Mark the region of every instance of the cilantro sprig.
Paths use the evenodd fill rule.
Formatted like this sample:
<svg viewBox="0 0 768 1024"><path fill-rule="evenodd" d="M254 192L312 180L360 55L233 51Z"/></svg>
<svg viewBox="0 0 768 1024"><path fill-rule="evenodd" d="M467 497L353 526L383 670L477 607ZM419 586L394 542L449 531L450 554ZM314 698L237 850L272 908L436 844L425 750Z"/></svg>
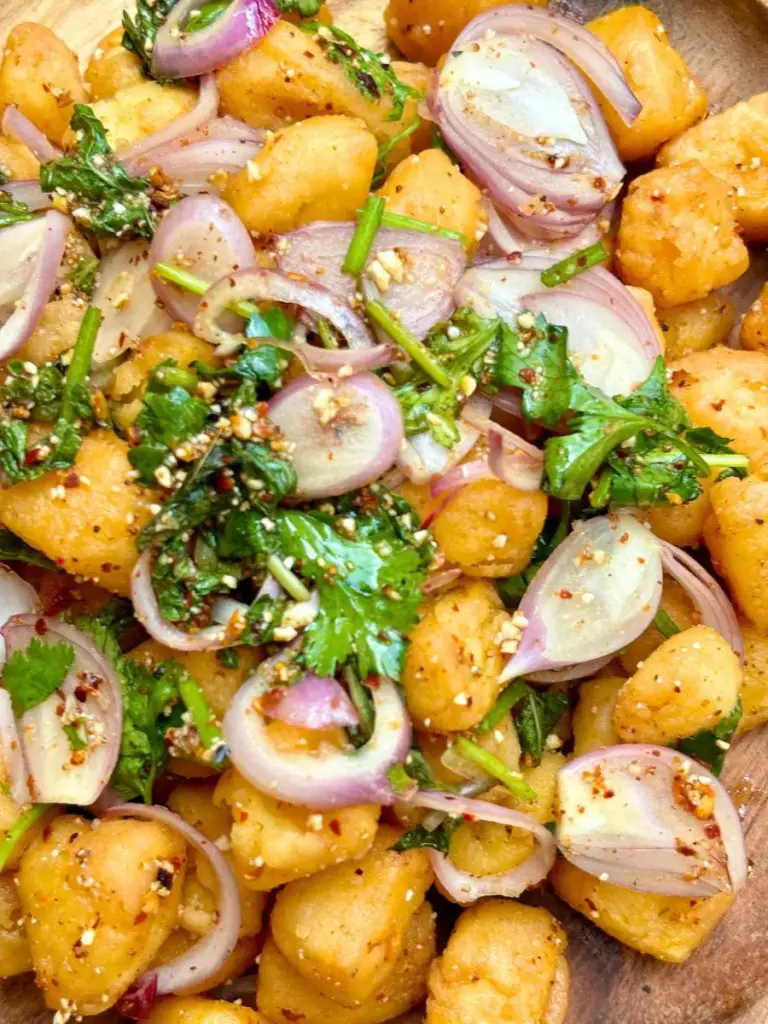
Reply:
<svg viewBox="0 0 768 1024"><path fill-rule="evenodd" d="M6 661L3 667L3 686L10 693L15 718L19 718L26 712L42 703L60 688L74 663L75 651L71 644L63 643L51 644L38 637L33 637L26 649L14 652Z"/></svg>

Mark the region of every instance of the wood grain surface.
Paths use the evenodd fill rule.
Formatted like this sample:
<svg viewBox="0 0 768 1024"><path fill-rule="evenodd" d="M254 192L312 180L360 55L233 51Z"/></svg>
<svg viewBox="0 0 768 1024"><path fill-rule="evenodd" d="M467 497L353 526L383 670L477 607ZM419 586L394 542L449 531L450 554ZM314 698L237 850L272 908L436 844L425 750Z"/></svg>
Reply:
<svg viewBox="0 0 768 1024"><path fill-rule="evenodd" d="M768 790L768 734L761 730L740 740L729 755L726 779L743 804L748 850L753 870L749 884L708 942L684 966L663 965L624 948L552 898L547 902L568 928L573 981L569 1024L768 1024ZM768 89L768 9L762 0L645 0L663 16L670 36L708 88L714 109L721 109L737 100ZM100 38L118 22L125 0L0 0L0 41L18 20L42 20L55 30L85 59ZM387 0L328 0L338 21L369 46L385 46L382 12ZM0 1024L50 1024L51 1014L45 1010L28 976L0 986ZM732 291L743 309L768 277L768 263L764 251L755 251L751 271ZM583 21L621 4L602 0L563 0L555 6ZM104 1016L101 1024L116 1018Z"/></svg>

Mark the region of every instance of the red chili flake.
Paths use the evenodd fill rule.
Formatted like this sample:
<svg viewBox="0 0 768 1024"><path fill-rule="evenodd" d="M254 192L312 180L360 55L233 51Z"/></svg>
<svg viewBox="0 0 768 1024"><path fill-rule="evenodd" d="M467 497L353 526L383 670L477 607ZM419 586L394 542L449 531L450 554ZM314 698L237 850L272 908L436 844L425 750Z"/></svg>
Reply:
<svg viewBox="0 0 768 1024"><path fill-rule="evenodd" d="M536 381L536 373L532 368L528 368L521 370L518 374L521 380L530 385L533 385Z"/></svg>
<svg viewBox="0 0 768 1024"><path fill-rule="evenodd" d="M215 488L218 493L223 494L231 492L235 486L233 477L230 475L222 472L217 475L215 484Z"/></svg>
<svg viewBox="0 0 768 1024"><path fill-rule="evenodd" d="M712 823L705 826L704 831L706 837L712 839L716 839L721 837L721 830L719 825L715 823Z"/></svg>
<svg viewBox="0 0 768 1024"><path fill-rule="evenodd" d="M629 535L626 531L619 537L619 542L623 544L627 542L629 539Z"/></svg>
<svg viewBox="0 0 768 1024"><path fill-rule="evenodd" d="M41 447L35 446L26 453L24 459L24 465L33 465L43 461L44 457Z"/></svg>
<svg viewBox="0 0 768 1024"><path fill-rule="evenodd" d="M305 1019L306 1015L302 1013L292 1011L286 1008L281 1008L281 1014L290 1022L297 1022Z"/></svg>
<svg viewBox="0 0 768 1024"><path fill-rule="evenodd" d="M126 431L126 437L129 443L133 446L138 446L141 442L141 431L134 425L130 425Z"/></svg>
<svg viewBox="0 0 768 1024"><path fill-rule="evenodd" d="M721 411L725 404L725 399L718 400L720 401L711 403L712 408L717 411Z"/></svg>
<svg viewBox="0 0 768 1024"><path fill-rule="evenodd" d="M71 471L66 476L63 483L64 487L69 489L78 487L80 483L80 477L77 472Z"/></svg>
<svg viewBox="0 0 768 1024"><path fill-rule="evenodd" d="M42 835L43 842L47 842L50 838L52 831L51 825L46 825L43 830Z"/></svg>
<svg viewBox="0 0 768 1024"><path fill-rule="evenodd" d="M148 914L144 911L140 911L138 915L134 918L134 925L139 925L145 922L148 918Z"/></svg>
<svg viewBox="0 0 768 1024"><path fill-rule="evenodd" d="M249 813L244 811L238 811L238 819L240 823L243 823L249 819Z"/></svg>
<svg viewBox="0 0 768 1024"><path fill-rule="evenodd" d="M329 827L333 833L337 836L341 836L341 827L340 822L336 819L332 819L329 823Z"/></svg>
<svg viewBox="0 0 768 1024"><path fill-rule="evenodd" d="M105 573L110 573L115 567L110 562L106 562L101 564L101 571Z"/></svg>
<svg viewBox="0 0 768 1024"><path fill-rule="evenodd" d="M559 591L558 595L561 599L565 600L569 600L573 598L573 593L565 588L563 588Z"/></svg>
<svg viewBox="0 0 768 1024"><path fill-rule="evenodd" d="M38 618L35 623L35 631L38 635L43 636L47 633L48 629L47 623L44 618Z"/></svg>

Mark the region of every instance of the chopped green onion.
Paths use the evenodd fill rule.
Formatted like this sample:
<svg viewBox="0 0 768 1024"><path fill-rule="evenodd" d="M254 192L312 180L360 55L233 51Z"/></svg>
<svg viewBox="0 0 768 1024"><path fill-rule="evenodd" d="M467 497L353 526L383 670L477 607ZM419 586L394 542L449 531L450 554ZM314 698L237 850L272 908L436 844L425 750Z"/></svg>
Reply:
<svg viewBox="0 0 768 1024"><path fill-rule="evenodd" d="M454 747L463 756L474 763L489 775L498 779L512 792L515 797L523 802L528 803L535 801L537 796L536 792L524 779L521 774L512 770L497 757L463 736L455 741Z"/></svg>
<svg viewBox="0 0 768 1024"><path fill-rule="evenodd" d="M653 624L662 635L667 639L676 634L681 632L681 628L677 624L664 609L659 608L653 620Z"/></svg>
<svg viewBox="0 0 768 1024"><path fill-rule="evenodd" d="M443 387L449 388L453 382L451 376L425 345L409 330L396 320L388 309L378 300L366 302L366 311L375 324L381 328L437 383Z"/></svg>
<svg viewBox="0 0 768 1024"><path fill-rule="evenodd" d="M378 187L386 176L386 160L394 148L402 141L409 137L418 129L421 124L421 118L418 116L400 132L388 139L379 146L376 167L373 179L373 186Z"/></svg>
<svg viewBox="0 0 768 1024"><path fill-rule="evenodd" d="M223 745L223 737L212 711L203 693L195 681L189 674L185 673L183 678L178 681L179 693L187 710L192 715L192 720L201 742L206 751L215 751Z"/></svg>
<svg viewBox="0 0 768 1024"><path fill-rule="evenodd" d="M725 453L716 453L712 454L700 454L701 459L712 468L735 468L748 470L749 466L749 459L747 455L736 453L731 454Z"/></svg>
<svg viewBox="0 0 768 1024"><path fill-rule="evenodd" d="M371 195L368 199L363 210L358 212L358 223L343 264L342 271L353 276L358 276L363 272L376 235L382 223L382 219L386 202L384 198Z"/></svg>
<svg viewBox="0 0 768 1024"><path fill-rule="evenodd" d="M74 392L76 387L84 386L89 374L96 340L102 319L101 312L94 307L88 307L80 326L72 357L66 375L62 396L59 418L70 423L75 419L75 409Z"/></svg>
<svg viewBox="0 0 768 1024"><path fill-rule="evenodd" d="M461 242L467 248L469 243L467 237L462 233L400 214L385 212L382 219L382 226L397 229L402 229L439 235L448 239Z"/></svg>
<svg viewBox="0 0 768 1024"><path fill-rule="evenodd" d="M329 349L335 349L339 347L336 337L327 319L323 317L318 317L316 325L317 333L324 348Z"/></svg>
<svg viewBox="0 0 768 1024"><path fill-rule="evenodd" d="M176 387L180 387L190 392L194 391L200 381L197 374L190 370L178 367L166 366L160 366L154 372L154 377L157 382L170 389Z"/></svg>
<svg viewBox="0 0 768 1024"><path fill-rule="evenodd" d="M555 287L577 276L583 272L607 260L610 255L602 242L598 242L565 258L542 272L540 281L547 287Z"/></svg>
<svg viewBox="0 0 768 1024"><path fill-rule="evenodd" d="M414 780L407 772L403 764L399 764L392 767L389 771L387 777L395 792L400 793L414 786Z"/></svg>
<svg viewBox="0 0 768 1024"><path fill-rule="evenodd" d="M374 729L375 721L375 715L373 701L368 689L358 678L352 666L346 666L343 670L343 676L348 688L350 698L359 715L359 724L350 731L352 741L357 746L361 746L370 739Z"/></svg>
<svg viewBox="0 0 768 1024"><path fill-rule="evenodd" d="M18 820L5 831L4 837L0 842L0 873L4 870L15 848L20 841L33 826L51 809L51 805L45 804L35 804L22 814Z"/></svg>
<svg viewBox="0 0 768 1024"><path fill-rule="evenodd" d="M477 726L475 731L479 734L485 733L496 727L515 705L526 696L530 688L523 680L516 680L503 690L494 705Z"/></svg>
<svg viewBox="0 0 768 1024"><path fill-rule="evenodd" d="M296 601L305 601L310 599L310 593L304 584L285 564L278 554L271 554L267 560L266 567L283 589Z"/></svg>
<svg viewBox="0 0 768 1024"><path fill-rule="evenodd" d="M162 262L156 264L153 269L155 274L165 280L197 295L204 295L211 286L210 282L175 266ZM247 319L254 315L260 313L258 306L254 303L242 300L231 303L229 309Z"/></svg>

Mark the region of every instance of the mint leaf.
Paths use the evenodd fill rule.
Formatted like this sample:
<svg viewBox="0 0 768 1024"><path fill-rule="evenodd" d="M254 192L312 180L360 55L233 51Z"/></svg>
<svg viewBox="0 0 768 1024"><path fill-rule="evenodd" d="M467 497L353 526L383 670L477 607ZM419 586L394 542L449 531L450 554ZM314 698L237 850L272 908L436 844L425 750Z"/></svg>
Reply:
<svg viewBox="0 0 768 1024"><path fill-rule="evenodd" d="M14 199L11 193L0 191L0 228L8 226L33 219L37 215L31 211L25 203ZM5 184L4 180L0 184Z"/></svg>
<svg viewBox="0 0 768 1024"><path fill-rule="evenodd" d="M75 661L75 650L69 643L50 644L37 637L33 637L27 649L14 652L6 661L2 671L3 687L9 691L12 700L14 716L18 719L27 711L42 703L61 686Z"/></svg>
<svg viewBox="0 0 768 1024"><path fill-rule="evenodd" d="M515 718L515 722L522 749L536 761L541 759L546 739L551 733L559 720L569 709L568 697L562 693L530 690L525 696L519 711Z"/></svg>
<svg viewBox="0 0 768 1024"><path fill-rule="evenodd" d="M141 59L144 73L162 83L169 83L172 79L154 77L151 72L152 54L157 33L178 0L137 0L135 17L133 19L127 10L123 12L122 22L124 30L122 45Z"/></svg>
<svg viewBox="0 0 768 1024"><path fill-rule="evenodd" d="M446 856L449 854L451 841L454 833L463 823L463 818L448 816L436 829L429 831L423 825L419 825L410 830L395 843L391 849L397 852L402 852L413 849L426 848L432 848Z"/></svg>
<svg viewBox="0 0 768 1024"><path fill-rule="evenodd" d="M728 747L721 747L720 743L729 744L735 734L743 716L743 702L740 696L732 712L726 717L722 719L713 730L703 730L690 737L678 742L677 749L707 765L712 771L714 775L719 776L723 769Z"/></svg>

